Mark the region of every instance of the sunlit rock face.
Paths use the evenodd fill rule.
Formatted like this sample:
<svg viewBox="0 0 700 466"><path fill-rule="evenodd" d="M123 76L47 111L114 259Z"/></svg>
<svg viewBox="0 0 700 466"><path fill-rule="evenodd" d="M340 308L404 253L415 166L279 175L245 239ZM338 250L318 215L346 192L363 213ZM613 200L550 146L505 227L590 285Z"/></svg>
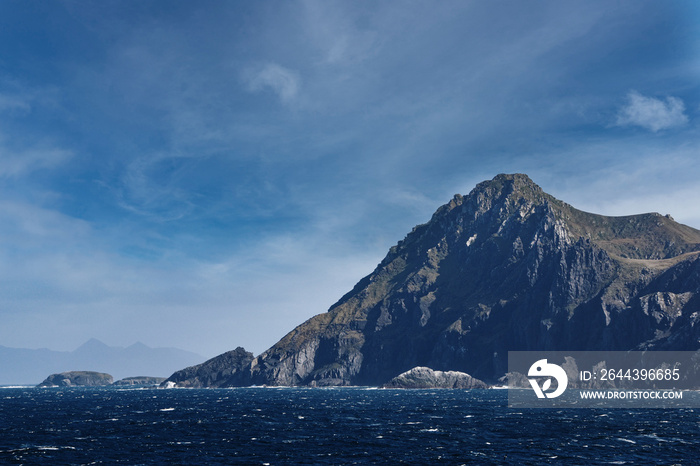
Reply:
<svg viewBox="0 0 700 466"><path fill-rule="evenodd" d="M401 388L412 389L435 388L460 389L479 389L490 388L483 381L476 379L465 373L454 371L435 371L426 367L416 367L399 375L383 385L386 388Z"/></svg>

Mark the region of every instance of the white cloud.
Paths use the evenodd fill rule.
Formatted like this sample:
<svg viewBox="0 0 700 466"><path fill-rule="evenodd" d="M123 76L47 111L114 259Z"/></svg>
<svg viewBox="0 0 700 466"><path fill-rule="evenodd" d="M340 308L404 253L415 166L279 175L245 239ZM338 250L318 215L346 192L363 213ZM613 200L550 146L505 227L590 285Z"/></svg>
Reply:
<svg viewBox="0 0 700 466"><path fill-rule="evenodd" d="M73 152L55 148L33 148L21 151L13 151L1 146L0 147L0 177L16 177L40 169L54 168L69 159L73 156Z"/></svg>
<svg viewBox="0 0 700 466"><path fill-rule="evenodd" d="M619 126L639 126L654 132L678 126L682 126L688 122L688 118L685 114L685 107L683 101L678 98L669 96L664 101L651 97L647 97L642 95L636 91L630 91L627 96L627 104L621 108L618 114L616 124Z"/></svg>
<svg viewBox="0 0 700 466"><path fill-rule="evenodd" d="M269 63L256 70L250 70L245 74L244 78L248 85L249 90L253 92L258 92L268 88L276 93L283 102L288 103L295 99L298 94L300 87L300 76L294 71L273 63Z"/></svg>

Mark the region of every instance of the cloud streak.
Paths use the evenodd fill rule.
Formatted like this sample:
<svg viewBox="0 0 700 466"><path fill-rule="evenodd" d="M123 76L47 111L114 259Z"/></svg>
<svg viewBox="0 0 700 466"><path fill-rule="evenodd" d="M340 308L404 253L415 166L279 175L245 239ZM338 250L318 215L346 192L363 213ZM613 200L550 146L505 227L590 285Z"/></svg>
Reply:
<svg viewBox="0 0 700 466"><path fill-rule="evenodd" d="M72 151L56 148L46 148L36 147L20 150L15 150L9 149L5 146L0 145L0 177L19 177L38 170L55 168L72 158L74 155Z"/></svg>

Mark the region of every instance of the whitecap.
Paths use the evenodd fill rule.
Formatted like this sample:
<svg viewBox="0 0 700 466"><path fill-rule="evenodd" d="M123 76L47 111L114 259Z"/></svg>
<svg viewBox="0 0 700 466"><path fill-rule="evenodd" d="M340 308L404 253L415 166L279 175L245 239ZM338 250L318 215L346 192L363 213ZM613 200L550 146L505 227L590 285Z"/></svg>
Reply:
<svg viewBox="0 0 700 466"><path fill-rule="evenodd" d="M648 438L653 439L659 442L668 442L669 440L664 439L657 436L657 435L653 433L651 434L644 434L643 436Z"/></svg>

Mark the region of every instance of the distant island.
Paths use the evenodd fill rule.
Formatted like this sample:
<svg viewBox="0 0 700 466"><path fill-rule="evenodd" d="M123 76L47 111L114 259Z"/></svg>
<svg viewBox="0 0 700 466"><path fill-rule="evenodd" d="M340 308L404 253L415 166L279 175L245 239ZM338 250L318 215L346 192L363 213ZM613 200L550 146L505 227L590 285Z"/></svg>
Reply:
<svg viewBox="0 0 700 466"><path fill-rule="evenodd" d="M437 210L428 223L417 226L391 250L371 274L361 280L327 312L307 320L257 357L241 348L174 373L162 386L193 387L230 387L255 385L320 386L407 384L441 385L447 381L440 373L459 372L489 384L497 384L507 373L507 351L548 350L673 350L696 351L700 348L700 231L676 222L668 215L653 213L615 217L587 213L551 196L524 174L504 174L478 184L467 196L458 195Z"/></svg>
<svg viewBox="0 0 700 466"><path fill-rule="evenodd" d="M124 378L116 381L111 385L118 386L157 386L164 382L167 379L163 377L135 376L137 377L130 377Z"/></svg>
<svg viewBox="0 0 700 466"><path fill-rule="evenodd" d="M156 386L162 383L166 379L161 377L149 377L145 376L129 377L114 382L113 376L109 374L91 371L69 371L50 375L36 387L46 388L47 387L100 387L113 385L116 386L132 386L136 385L151 386Z"/></svg>
<svg viewBox="0 0 700 466"><path fill-rule="evenodd" d="M57 374L53 374L46 378L38 387L61 387L84 386L89 386L89 387L110 385L113 383L113 379L112 375L104 373L88 371L70 371Z"/></svg>
<svg viewBox="0 0 700 466"><path fill-rule="evenodd" d="M93 338L84 343L75 350L68 352L45 349L32 349L0 347L0 385L35 385L46 378L48 374L54 374L79 369L86 371L97 371L112 374L116 380L141 374L160 377L166 377L180 368L203 362L206 358L194 353L175 348L152 348L141 343L136 343L127 347L113 347Z"/></svg>

